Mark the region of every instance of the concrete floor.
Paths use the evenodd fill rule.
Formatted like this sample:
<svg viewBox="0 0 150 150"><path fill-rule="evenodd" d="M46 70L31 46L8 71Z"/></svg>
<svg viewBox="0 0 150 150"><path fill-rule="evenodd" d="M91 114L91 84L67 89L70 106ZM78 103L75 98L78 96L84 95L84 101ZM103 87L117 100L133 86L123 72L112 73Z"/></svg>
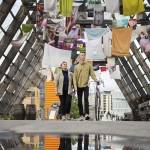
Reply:
<svg viewBox="0 0 150 150"><path fill-rule="evenodd" d="M95 133L111 135L126 136L143 137L150 138L150 122L115 122L107 121L109 122L102 121L96 122L98 121L52 121L48 120L46 121L40 120L36 120L32 121L26 120L21 121L19 120L1 120L0 123L0 132L5 131L13 131L19 133L69 133L73 134L84 133Z"/></svg>

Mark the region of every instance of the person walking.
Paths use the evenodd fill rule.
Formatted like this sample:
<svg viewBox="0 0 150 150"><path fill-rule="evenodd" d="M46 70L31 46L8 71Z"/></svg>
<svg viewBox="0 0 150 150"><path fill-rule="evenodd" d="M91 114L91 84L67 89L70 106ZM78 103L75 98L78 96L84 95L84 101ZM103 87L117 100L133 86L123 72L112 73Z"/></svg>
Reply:
<svg viewBox="0 0 150 150"><path fill-rule="evenodd" d="M67 120L65 119L69 120L70 119L70 115L71 103L73 91L73 75L72 73L68 71L67 64L67 62L63 61L61 64L61 69L56 75L55 81L56 83L57 95L59 96L60 100L60 114L62 118L62 120Z"/></svg>
<svg viewBox="0 0 150 150"><path fill-rule="evenodd" d="M85 120L89 120L90 119L89 114L89 99L88 101L89 93L89 86L88 88L89 77L91 76L94 81L97 81L96 76L94 72L93 68L91 64L85 60L85 55L86 57L85 53L80 53L79 58L79 64L78 64L75 66L73 78L74 86L75 91L77 91L78 103L79 112L80 116L79 120L81 120L81 121L85 119ZM84 110L83 112L82 96L84 92Z"/></svg>

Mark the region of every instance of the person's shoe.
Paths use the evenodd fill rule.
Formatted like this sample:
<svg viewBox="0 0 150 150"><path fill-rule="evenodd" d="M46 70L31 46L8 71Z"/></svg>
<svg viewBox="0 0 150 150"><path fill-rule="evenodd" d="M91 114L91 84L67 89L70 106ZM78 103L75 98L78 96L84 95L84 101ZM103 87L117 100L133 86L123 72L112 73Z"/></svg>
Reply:
<svg viewBox="0 0 150 150"><path fill-rule="evenodd" d="M63 122L64 120L65 122L66 118L63 114L62 119Z"/></svg>
<svg viewBox="0 0 150 150"><path fill-rule="evenodd" d="M71 120L70 115L71 114L66 114L66 118L67 120Z"/></svg>
<svg viewBox="0 0 150 150"><path fill-rule="evenodd" d="M85 120L89 120L90 118L88 114L85 115Z"/></svg>
<svg viewBox="0 0 150 150"><path fill-rule="evenodd" d="M84 121L84 116L80 116L78 120L80 121Z"/></svg>

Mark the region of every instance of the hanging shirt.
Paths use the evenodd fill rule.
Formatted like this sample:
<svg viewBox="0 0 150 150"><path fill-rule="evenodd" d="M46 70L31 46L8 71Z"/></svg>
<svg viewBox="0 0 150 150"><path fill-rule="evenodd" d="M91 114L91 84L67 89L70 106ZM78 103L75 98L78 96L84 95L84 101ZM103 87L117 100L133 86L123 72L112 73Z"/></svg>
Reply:
<svg viewBox="0 0 150 150"><path fill-rule="evenodd" d="M143 0L123 0L123 15L128 16L134 15L141 12L144 12L145 8L144 10L144 4Z"/></svg>
<svg viewBox="0 0 150 150"><path fill-rule="evenodd" d="M63 16L70 17L72 16L72 10L73 0L60 0L60 11Z"/></svg>
<svg viewBox="0 0 150 150"><path fill-rule="evenodd" d="M131 41L132 29L130 28L113 28L112 31L112 55L119 56L128 56L129 54L130 43Z"/></svg>

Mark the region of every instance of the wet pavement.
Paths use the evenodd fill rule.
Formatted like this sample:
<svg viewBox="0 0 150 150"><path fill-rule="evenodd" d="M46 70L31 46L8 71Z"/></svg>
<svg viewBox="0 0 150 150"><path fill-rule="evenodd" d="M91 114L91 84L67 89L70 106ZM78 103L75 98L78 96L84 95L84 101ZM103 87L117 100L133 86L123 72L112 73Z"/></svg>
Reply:
<svg viewBox="0 0 150 150"><path fill-rule="evenodd" d="M28 133L18 134L14 132L2 131L0 133L0 150L150 150L150 138L143 138L123 136L113 136L109 135L93 134L48 134L43 133L39 134L32 134Z"/></svg>

